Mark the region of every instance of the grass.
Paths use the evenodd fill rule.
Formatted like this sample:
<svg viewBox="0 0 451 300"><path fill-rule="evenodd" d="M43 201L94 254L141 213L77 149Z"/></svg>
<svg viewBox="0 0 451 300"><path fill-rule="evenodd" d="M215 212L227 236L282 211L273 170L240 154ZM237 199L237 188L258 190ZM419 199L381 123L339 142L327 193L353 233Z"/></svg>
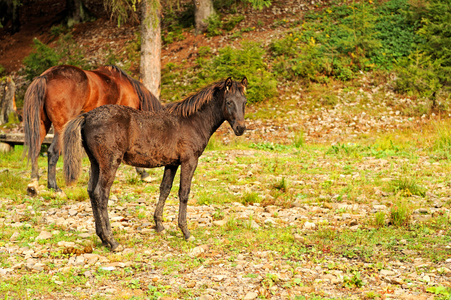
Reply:
<svg viewBox="0 0 451 300"><path fill-rule="evenodd" d="M94 299L103 299L112 296L97 290L113 281L121 290L112 298L127 299L133 294L136 300L169 296L180 298L199 297L219 283L206 284L193 289L168 283L165 278L180 278L199 269L215 268L219 265L233 269L241 267L237 256L244 254L256 264L274 261L270 269L261 274L243 270L243 278L256 281L261 290L260 297L270 298L274 291L303 290L292 299L327 299L324 294L307 288L315 283L301 280L299 268L327 267L330 272L342 272L340 287L343 291L360 290L368 299L380 297L381 291L370 291L368 280L395 260L409 265L419 258L429 263L420 272L433 272L433 264L441 265L449 258L450 230L449 200L451 163L445 154L449 146L446 121L426 123L420 128L361 135L349 141L316 144L306 139L307 135L301 130L293 130L286 140L265 141L258 139L233 138L226 144L220 135L215 135L201 158L193 180L188 207L212 222L223 220L225 225L204 227L198 221L189 221L190 230L197 240L186 243L175 224L178 202L178 175L167 202L164 217L166 232L163 236L147 231L139 232L141 226L147 230L153 225L153 210L148 207L154 205L158 197L162 169L149 170L155 182L142 183L132 167L120 166L111 191L116 200L110 203L110 218L116 218L113 228L116 238L129 250L116 254L103 247L93 232L92 224L72 224L61 226L44 222L45 213L54 210L59 214L81 205L90 206L86 190L88 178L88 161L84 159L81 180L74 186L66 187L62 178L60 161L57 166L57 180L67 196L44 190L38 197L30 198L25 192L30 170L21 158L21 147L0 156L0 267L6 269L27 261L21 254L2 252L3 247L33 248L49 258L44 271L37 272L22 268L15 270L18 276L11 276L0 282L0 298L22 299L61 295L76 298L88 297L91 288L96 290ZM62 255L58 242L73 242L78 249L93 244L95 254L108 258L110 262L127 263L127 267L110 271L98 268L106 264L66 268L70 258ZM294 206L300 206L293 218L285 223L279 222L285 211ZM40 157L39 164L41 173L40 184L46 186L46 158ZM274 270L282 263L293 276L285 282L279 278L281 271ZM208 245L208 251L195 258L189 254L194 247ZM51 239L34 241L42 230L54 233ZM144 276L151 270L161 275L160 281L154 282ZM303 231L303 224L307 221L316 223L315 231ZM440 296L449 293L449 289L437 288L428 292ZM91 237L79 238L80 234L86 232L84 228L91 228ZM417 285L411 289L424 292L426 285ZM373 205L385 205L386 209L373 211ZM275 224L265 225L265 218L274 218ZM86 270L94 274L90 280L83 275ZM9 241L15 232L19 234L14 242ZM255 253L265 253L265 258L258 257ZM432 211L417 213L425 207ZM435 201L443 205L434 208ZM22 222L22 226L16 227L16 222ZM261 226L255 229L253 221Z"/></svg>

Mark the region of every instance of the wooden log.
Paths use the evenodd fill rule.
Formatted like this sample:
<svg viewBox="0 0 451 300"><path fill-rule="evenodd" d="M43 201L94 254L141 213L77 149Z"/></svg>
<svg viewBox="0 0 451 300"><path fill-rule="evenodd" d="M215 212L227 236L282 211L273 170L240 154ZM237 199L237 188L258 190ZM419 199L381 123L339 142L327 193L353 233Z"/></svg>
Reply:
<svg viewBox="0 0 451 300"><path fill-rule="evenodd" d="M8 144L12 146L19 145L23 145L24 143L24 134L16 133L0 133L0 142ZM42 145L50 145L53 140L54 135L52 134L47 134Z"/></svg>

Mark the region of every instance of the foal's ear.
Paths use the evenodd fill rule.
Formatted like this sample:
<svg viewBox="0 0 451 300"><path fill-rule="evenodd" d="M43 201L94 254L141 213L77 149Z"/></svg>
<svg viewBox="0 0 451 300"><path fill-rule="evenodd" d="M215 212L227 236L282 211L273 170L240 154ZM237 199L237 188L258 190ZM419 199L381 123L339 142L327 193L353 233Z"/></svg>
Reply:
<svg viewBox="0 0 451 300"><path fill-rule="evenodd" d="M247 87L248 83L248 81L245 75L241 82L241 84L245 87Z"/></svg>
<svg viewBox="0 0 451 300"><path fill-rule="evenodd" d="M227 91L229 91L229 90L232 86L233 82L231 77L229 77L225 80L225 84L224 85Z"/></svg>

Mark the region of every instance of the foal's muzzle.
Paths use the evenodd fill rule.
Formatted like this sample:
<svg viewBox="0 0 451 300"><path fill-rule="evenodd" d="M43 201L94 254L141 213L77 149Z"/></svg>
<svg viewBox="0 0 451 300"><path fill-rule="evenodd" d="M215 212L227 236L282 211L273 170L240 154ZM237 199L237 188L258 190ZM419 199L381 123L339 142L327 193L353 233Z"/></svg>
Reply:
<svg viewBox="0 0 451 300"><path fill-rule="evenodd" d="M234 123L234 127L233 125L232 127L234 131L235 135L240 136L243 134L246 129L246 126L244 121L239 121Z"/></svg>

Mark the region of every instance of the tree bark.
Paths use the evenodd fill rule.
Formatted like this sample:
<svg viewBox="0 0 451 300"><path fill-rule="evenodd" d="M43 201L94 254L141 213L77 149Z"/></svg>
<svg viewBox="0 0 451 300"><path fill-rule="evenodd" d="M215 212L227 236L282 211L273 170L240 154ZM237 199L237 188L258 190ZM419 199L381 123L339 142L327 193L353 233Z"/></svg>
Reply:
<svg viewBox="0 0 451 300"><path fill-rule="evenodd" d="M161 8L159 0L141 0L141 47L140 70L141 79L145 87L148 88L158 99L160 96L161 74Z"/></svg>
<svg viewBox="0 0 451 300"><path fill-rule="evenodd" d="M16 115L15 94L15 83L9 76L5 82L0 82L0 125L8 123L12 114Z"/></svg>
<svg viewBox="0 0 451 300"><path fill-rule="evenodd" d="M0 0L0 29L3 25L7 31L12 34L17 33L20 29L21 25L19 15L19 11L21 4L18 0Z"/></svg>
<svg viewBox="0 0 451 300"><path fill-rule="evenodd" d="M213 5L212 0L193 0L193 1L195 8L195 33L197 34L201 34L207 30L208 26L208 18L209 18L215 14L215 13Z"/></svg>
<svg viewBox="0 0 451 300"><path fill-rule="evenodd" d="M68 27L71 27L76 24L86 21L88 17L87 15L87 11L84 5L83 4L82 0L66 0L66 5L68 12L67 19L67 23Z"/></svg>

